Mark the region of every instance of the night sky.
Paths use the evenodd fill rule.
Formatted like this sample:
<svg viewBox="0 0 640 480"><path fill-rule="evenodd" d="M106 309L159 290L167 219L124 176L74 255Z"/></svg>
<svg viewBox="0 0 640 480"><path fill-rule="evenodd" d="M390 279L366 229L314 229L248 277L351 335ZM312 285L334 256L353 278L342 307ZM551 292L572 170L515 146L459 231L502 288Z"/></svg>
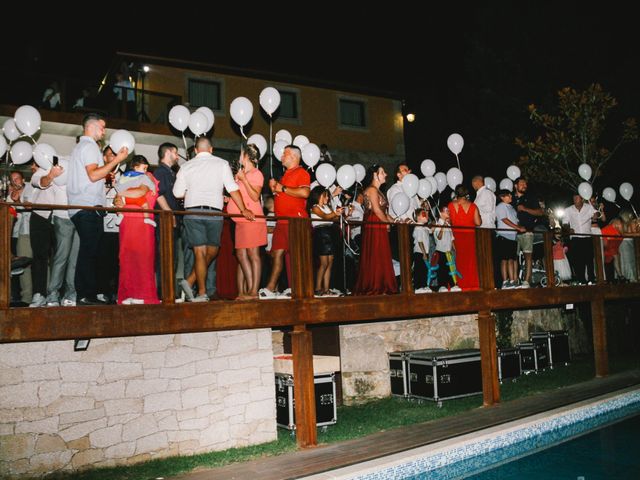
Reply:
<svg viewBox="0 0 640 480"><path fill-rule="evenodd" d="M21 71L56 73L98 81L109 67L115 51L121 50L292 74L398 92L418 118L407 126L407 156L416 169L424 158L432 158L441 171L455 165L455 158L446 148L446 137L456 131L466 139L461 159L467 181L476 172L503 179L506 166L514 162L522 152L514 145L514 138L531 131L526 108L528 104L550 105L559 89L568 86L581 89L597 81L620 102L612 118L612 139L622 119L631 116L640 118L640 74L636 20L624 2L600 2L595 9L580 2L493 2L488 5L434 7L431 1L420 5L425 14L411 9L358 12L354 17L318 4L310 14L296 9L294 20L268 17L253 7L241 14L225 13L224 17L191 9L160 22L146 22L140 31L131 17L121 23L110 13L96 25L99 36L86 33L63 45L51 35L29 35L4 52L4 71L8 65ZM637 143L623 148L608 169L606 181L631 181L640 196L640 149ZM292 8L281 7L290 19ZM275 6L262 9L274 13Z"/></svg>

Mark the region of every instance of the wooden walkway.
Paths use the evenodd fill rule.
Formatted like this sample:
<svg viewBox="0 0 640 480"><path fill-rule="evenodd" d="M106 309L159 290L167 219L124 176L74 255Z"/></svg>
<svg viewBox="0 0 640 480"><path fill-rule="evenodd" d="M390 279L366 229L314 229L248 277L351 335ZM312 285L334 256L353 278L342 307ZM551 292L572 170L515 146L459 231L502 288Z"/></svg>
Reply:
<svg viewBox="0 0 640 480"><path fill-rule="evenodd" d="M560 389L496 405L492 407L475 409L459 415L370 435L363 438L319 447L213 469L185 474L170 479L175 480L244 480L253 478L263 480L281 480L294 479L374 459L426 445L557 408L635 385L640 384L640 369L600 378L596 378L586 382Z"/></svg>

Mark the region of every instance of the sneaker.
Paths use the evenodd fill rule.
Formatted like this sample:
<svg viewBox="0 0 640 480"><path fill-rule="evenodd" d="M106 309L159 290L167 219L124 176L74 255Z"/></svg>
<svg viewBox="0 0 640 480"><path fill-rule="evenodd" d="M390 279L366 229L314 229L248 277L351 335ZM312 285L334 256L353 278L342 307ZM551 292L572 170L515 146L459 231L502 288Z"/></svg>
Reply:
<svg viewBox="0 0 640 480"><path fill-rule="evenodd" d="M511 285L511 282L508 280L504 280L501 287L502 289L506 289L513 288Z"/></svg>
<svg viewBox="0 0 640 480"><path fill-rule="evenodd" d="M59 296L58 296L57 292L55 293L51 293L47 295L46 300L46 305L49 307L55 307L60 306Z"/></svg>
<svg viewBox="0 0 640 480"><path fill-rule="evenodd" d="M455 284L452 288L451 286L450 292L458 292L462 291L461 287L460 287L456 285Z"/></svg>
<svg viewBox="0 0 640 480"><path fill-rule="evenodd" d="M97 294L96 296L97 300L105 303L109 303L109 302L105 294Z"/></svg>
<svg viewBox="0 0 640 480"><path fill-rule="evenodd" d="M332 288L328 290L334 294L336 295L334 296L344 296L344 293L338 289Z"/></svg>
<svg viewBox="0 0 640 480"><path fill-rule="evenodd" d="M428 293L432 293L432 290L428 287L422 287L415 290L414 293L419 294Z"/></svg>
<svg viewBox="0 0 640 480"><path fill-rule="evenodd" d="M192 299L191 302L198 303L203 302L207 302L209 301L209 297L205 294L201 294ZM132 300L136 300L138 299L134 299Z"/></svg>
<svg viewBox="0 0 640 480"><path fill-rule="evenodd" d="M41 307L46 305L47 303L45 298L42 294L38 293L37 293L32 296L32 301L29 306L30 307Z"/></svg>
<svg viewBox="0 0 640 480"><path fill-rule="evenodd" d="M63 307L67 307L76 306L76 301L75 299L67 298L63 298L61 304Z"/></svg>
<svg viewBox="0 0 640 480"><path fill-rule="evenodd" d="M132 298L131 301L132 304L145 304L144 299Z"/></svg>
<svg viewBox="0 0 640 480"><path fill-rule="evenodd" d="M32 262L32 258L28 257L18 256L14 257L12 257L11 261L11 265L12 273L15 268L15 270L20 269L24 270L24 268L28 267Z"/></svg>
<svg viewBox="0 0 640 480"><path fill-rule="evenodd" d="M447 292L449 291L447 287L443 286L441 286L440 288L439 286L438 292L440 293Z"/></svg>
<svg viewBox="0 0 640 480"><path fill-rule="evenodd" d="M291 288L288 288L279 294L279 297L286 298L291 298ZM325 293L326 295L326 292Z"/></svg>
<svg viewBox="0 0 640 480"><path fill-rule="evenodd" d="M519 288L525 289L530 288L530 286L529 282L525 281L522 281Z"/></svg>
<svg viewBox="0 0 640 480"><path fill-rule="evenodd" d="M324 295L326 297L339 297L343 295L339 290L334 289L330 289L326 291L325 290Z"/></svg>
<svg viewBox="0 0 640 480"><path fill-rule="evenodd" d="M263 288L259 290L259 299L277 299L279 295L278 292L275 292L270 290L266 288Z"/></svg>
<svg viewBox="0 0 640 480"><path fill-rule="evenodd" d="M143 223L153 226L154 228L157 227L157 224L153 219L149 218L145 218L143 221Z"/></svg>
<svg viewBox="0 0 640 480"><path fill-rule="evenodd" d="M131 305L133 302L133 298L125 298L121 303L121 304L126 305Z"/></svg>
<svg viewBox="0 0 640 480"><path fill-rule="evenodd" d="M77 301L77 305L89 306L104 305L105 305L104 302L99 301L96 297L82 297Z"/></svg>
<svg viewBox="0 0 640 480"><path fill-rule="evenodd" d="M180 280L179 284L185 295L185 300L188 301L193 301L194 297L192 287L191 287L186 279L181 279L183 280Z"/></svg>

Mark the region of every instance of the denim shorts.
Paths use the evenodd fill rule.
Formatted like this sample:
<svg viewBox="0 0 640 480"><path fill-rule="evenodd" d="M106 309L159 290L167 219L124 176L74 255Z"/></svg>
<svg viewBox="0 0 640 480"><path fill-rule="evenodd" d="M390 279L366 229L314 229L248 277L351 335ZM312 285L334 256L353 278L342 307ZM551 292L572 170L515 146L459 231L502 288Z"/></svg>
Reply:
<svg viewBox="0 0 640 480"><path fill-rule="evenodd" d="M190 247L205 246L220 246L220 242L223 225L223 221L224 217L220 216L202 216L184 215L184 227L187 240Z"/></svg>

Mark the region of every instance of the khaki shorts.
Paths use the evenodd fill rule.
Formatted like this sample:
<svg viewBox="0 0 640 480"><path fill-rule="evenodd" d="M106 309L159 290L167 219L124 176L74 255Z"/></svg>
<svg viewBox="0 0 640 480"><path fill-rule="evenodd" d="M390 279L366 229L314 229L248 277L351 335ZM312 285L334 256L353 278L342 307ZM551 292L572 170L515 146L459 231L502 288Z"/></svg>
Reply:
<svg viewBox="0 0 640 480"><path fill-rule="evenodd" d="M534 232L524 232L526 233L521 233L517 235L518 250L524 253L533 253L533 248Z"/></svg>

